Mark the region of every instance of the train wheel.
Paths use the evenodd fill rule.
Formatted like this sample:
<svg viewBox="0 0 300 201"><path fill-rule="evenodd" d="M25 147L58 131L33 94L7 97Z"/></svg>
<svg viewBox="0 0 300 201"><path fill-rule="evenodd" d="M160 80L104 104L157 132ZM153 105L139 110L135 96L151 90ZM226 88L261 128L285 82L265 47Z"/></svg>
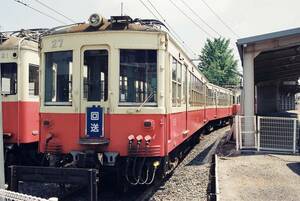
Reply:
<svg viewBox="0 0 300 201"><path fill-rule="evenodd" d="M161 162L158 174L157 175L159 180L164 179L167 175L167 174L169 167L169 158L170 157L166 156L162 158L161 161Z"/></svg>

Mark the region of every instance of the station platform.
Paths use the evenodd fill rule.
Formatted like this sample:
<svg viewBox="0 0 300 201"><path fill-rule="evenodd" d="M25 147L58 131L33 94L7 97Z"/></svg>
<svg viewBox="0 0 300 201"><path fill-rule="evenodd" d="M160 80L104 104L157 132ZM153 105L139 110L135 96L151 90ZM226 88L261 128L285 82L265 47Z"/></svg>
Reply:
<svg viewBox="0 0 300 201"><path fill-rule="evenodd" d="M300 155L284 155L264 154L262 155L241 155L234 157L218 157L218 183L219 189L218 200L227 201L283 201L281 200L290 201L295 201L300 200Z"/></svg>

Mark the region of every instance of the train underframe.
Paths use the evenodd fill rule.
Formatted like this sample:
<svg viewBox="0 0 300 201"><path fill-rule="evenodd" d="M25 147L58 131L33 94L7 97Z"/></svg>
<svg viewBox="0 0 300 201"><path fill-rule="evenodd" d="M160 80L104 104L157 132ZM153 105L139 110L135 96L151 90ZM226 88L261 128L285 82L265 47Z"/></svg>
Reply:
<svg viewBox="0 0 300 201"><path fill-rule="evenodd" d="M226 117L226 118L215 120L208 123L203 127L169 153L167 156L161 157L157 157L147 156L147 150L144 150L143 155L139 154L137 149L139 149L138 145L132 146L129 140L128 149L128 156L122 157L115 153L108 152L106 153L97 153L93 150L87 150L84 152L76 152L67 154L51 153L44 153L40 165L44 167L55 168L50 170L46 170L47 174L52 170L51 174L55 174L55 169L60 168L60 171L66 170L64 175L68 174L68 169L84 169L88 170L93 169L97 170L97 181L104 181L108 180L113 181L118 185L116 189L124 192L129 186L142 185L149 185L153 183L156 178L163 178L174 170L190 149L195 145L200 142L200 136L206 134L215 129L230 123L232 117ZM34 171L28 170L32 167L26 167L26 168L30 174L36 173L37 166L33 167ZM64 183L65 178L61 178L61 181L57 180L57 183ZM15 176L11 173L11 179Z"/></svg>

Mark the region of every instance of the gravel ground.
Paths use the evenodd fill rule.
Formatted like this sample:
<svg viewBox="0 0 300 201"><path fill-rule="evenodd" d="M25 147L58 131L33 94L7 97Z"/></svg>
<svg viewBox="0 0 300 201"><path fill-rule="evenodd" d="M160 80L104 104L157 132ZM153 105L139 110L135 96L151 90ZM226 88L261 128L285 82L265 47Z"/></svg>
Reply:
<svg viewBox="0 0 300 201"><path fill-rule="evenodd" d="M229 127L225 127L203 137L198 145L196 145L186 157L179 165L174 171L172 176L161 186L156 191L149 200L154 201L171 201L194 200L196 201L207 200L207 191L209 180L210 157L213 153L218 143L223 136L229 131Z"/></svg>
<svg viewBox="0 0 300 201"><path fill-rule="evenodd" d="M220 196L220 200L225 201L270 201L268 200L277 201L300 201L300 156L284 155L276 155L266 154L264 155L243 155L236 157L222 157L218 159L218 168Z"/></svg>

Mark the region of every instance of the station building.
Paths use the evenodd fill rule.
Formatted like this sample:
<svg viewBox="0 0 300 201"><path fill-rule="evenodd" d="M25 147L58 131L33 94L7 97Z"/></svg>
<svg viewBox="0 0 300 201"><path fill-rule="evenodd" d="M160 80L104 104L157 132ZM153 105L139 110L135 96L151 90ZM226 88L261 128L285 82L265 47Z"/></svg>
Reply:
<svg viewBox="0 0 300 201"><path fill-rule="evenodd" d="M240 119L239 132L242 134L239 140L240 144L240 148L253 148L280 151L285 151L287 150L295 152L298 150L299 140L299 125L298 121L300 110L299 104L300 100L300 28L296 28L257 36L240 39L237 41L237 45L242 63L243 67L243 86L241 110L242 119Z"/></svg>

